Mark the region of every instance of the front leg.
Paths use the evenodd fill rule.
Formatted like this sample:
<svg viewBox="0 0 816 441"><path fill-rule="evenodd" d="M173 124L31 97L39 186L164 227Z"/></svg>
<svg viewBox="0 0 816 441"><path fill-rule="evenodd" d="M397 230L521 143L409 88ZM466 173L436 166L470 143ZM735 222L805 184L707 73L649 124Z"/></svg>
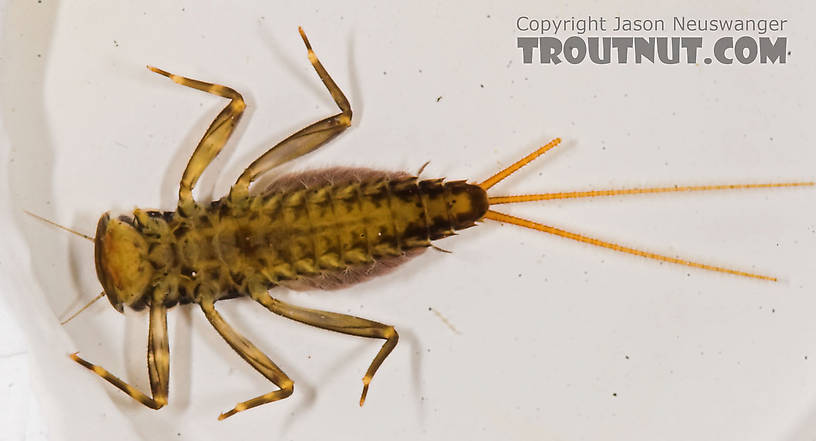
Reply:
<svg viewBox="0 0 816 441"><path fill-rule="evenodd" d="M240 93L226 86L201 81L173 74L154 67L148 66L151 71L167 77L179 84L230 99L230 103L217 115L205 133L187 164L180 183L178 210L183 214L189 214L194 206L192 191L195 184L205 169L217 155L223 147L233 132L245 109L246 105Z"/></svg>
<svg viewBox="0 0 816 441"><path fill-rule="evenodd" d="M167 404L169 388L169 346L167 330L166 311L162 296L154 294L150 308L147 360L152 399L134 387L109 372L100 366L91 363L81 358L75 353L70 356L73 360L101 377L137 401L152 409L158 409Z"/></svg>

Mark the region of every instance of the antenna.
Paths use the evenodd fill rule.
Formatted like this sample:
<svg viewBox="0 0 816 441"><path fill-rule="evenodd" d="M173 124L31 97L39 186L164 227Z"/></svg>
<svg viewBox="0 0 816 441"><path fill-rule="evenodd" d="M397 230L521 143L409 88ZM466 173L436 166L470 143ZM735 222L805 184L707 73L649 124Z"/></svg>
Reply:
<svg viewBox="0 0 816 441"><path fill-rule="evenodd" d="M60 325L64 325L70 321L86 309L92 304L104 296L105 296L105 292L103 291L92 300L76 312L73 314L67 319L61 322Z"/></svg>
<svg viewBox="0 0 816 441"><path fill-rule="evenodd" d="M69 228L35 214L28 211L24 210L25 213L31 216L49 224L63 230L84 238L92 242L94 242L95 239L92 237Z"/></svg>

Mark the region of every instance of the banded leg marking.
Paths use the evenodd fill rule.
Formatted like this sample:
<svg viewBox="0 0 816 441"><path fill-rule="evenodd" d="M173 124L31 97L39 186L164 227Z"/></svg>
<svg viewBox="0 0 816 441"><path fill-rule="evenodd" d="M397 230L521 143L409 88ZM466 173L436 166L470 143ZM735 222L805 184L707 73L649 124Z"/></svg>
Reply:
<svg viewBox="0 0 816 441"><path fill-rule="evenodd" d="M238 197L248 194L250 184L259 176L275 167L315 150L339 134L351 125L352 113L349 101L320 62L313 50L304 31L298 28L308 52L309 61L341 110L338 114L321 120L302 129L280 142L250 164L238 179L231 190L231 196Z"/></svg>
<svg viewBox="0 0 816 441"><path fill-rule="evenodd" d="M81 358L76 353L69 355L73 360L101 377L137 401L152 409L158 409L166 405L168 401L169 383L169 348L166 317L166 308L155 294L150 310L147 359L152 398L146 395L133 386L127 383L100 366L91 363Z"/></svg>
<svg viewBox="0 0 816 441"><path fill-rule="evenodd" d="M147 66L152 71L167 77L178 84L230 99L229 103L215 118L203 136L190 159L185 169L180 183L179 194L179 207L183 210L192 208L193 204L192 189L203 172L222 149L233 132L246 107L245 103L240 93L226 86L201 81L173 74L158 68Z"/></svg>
<svg viewBox="0 0 816 441"><path fill-rule="evenodd" d="M232 328L215 309L213 301L202 301L200 305L206 317L221 336L243 359L266 378L281 389L267 393L243 402L236 404L234 408L219 415L218 419L222 420L242 411L264 404L280 400L290 396L293 392L294 383L283 371L252 343Z"/></svg>
<svg viewBox="0 0 816 441"><path fill-rule="evenodd" d="M273 298L267 293L254 296L257 301L274 313L308 325L349 335L371 338L377 338L386 340L381 348L371 363L363 379L364 385L360 400L360 407L364 404L371 380L385 359L397 345L399 337L393 326L349 315L323 311L291 305Z"/></svg>

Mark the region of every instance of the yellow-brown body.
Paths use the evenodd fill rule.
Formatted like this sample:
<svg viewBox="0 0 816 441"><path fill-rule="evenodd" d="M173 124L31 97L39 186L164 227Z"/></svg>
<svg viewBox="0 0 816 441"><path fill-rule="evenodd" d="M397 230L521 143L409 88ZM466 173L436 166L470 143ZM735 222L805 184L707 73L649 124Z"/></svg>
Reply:
<svg viewBox="0 0 816 441"><path fill-rule="evenodd" d="M101 280L150 278L142 291L126 303L137 309L149 303L149 294L158 289L166 294L165 305L169 307L179 303L195 303L203 294L216 300L262 292L281 284L292 287L337 288L358 282L392 268L431 245L431 241L453 235L454 231L469 227L484 216L488 208L487 193L478 186L459 181L420 180L405 173L383 172L366 169L334 168L295 174L283 177L260 194L236 198L228 196L211 204L198 206L189 213L135 210L133 218L120 217L121 228L130 228L144 240L143 258L150 266L111 268L105 263L117 261L109 254L100 262ZM118 230L108 228L109 220L103 216L98 229L99 248L105 249L109 235ZM109 296L115 307L123 299Z"/></svg>

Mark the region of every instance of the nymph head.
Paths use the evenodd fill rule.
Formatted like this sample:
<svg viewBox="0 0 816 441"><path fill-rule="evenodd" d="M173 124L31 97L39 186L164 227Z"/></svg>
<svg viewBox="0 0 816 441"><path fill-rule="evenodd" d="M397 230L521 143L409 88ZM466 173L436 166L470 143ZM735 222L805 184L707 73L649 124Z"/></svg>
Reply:
<svg viewBox="0 0 816 441"><path fill-rule="evenodd" d="M140 302L146 293L153 278L154 269L147 260L148 245L140 231L135 228L129 219L123 218L110 219L110 213L105 213L99 220L95 237L95 260L98 278L110 302L117 311L122 312L125 305L132 306Z"/></svg>

